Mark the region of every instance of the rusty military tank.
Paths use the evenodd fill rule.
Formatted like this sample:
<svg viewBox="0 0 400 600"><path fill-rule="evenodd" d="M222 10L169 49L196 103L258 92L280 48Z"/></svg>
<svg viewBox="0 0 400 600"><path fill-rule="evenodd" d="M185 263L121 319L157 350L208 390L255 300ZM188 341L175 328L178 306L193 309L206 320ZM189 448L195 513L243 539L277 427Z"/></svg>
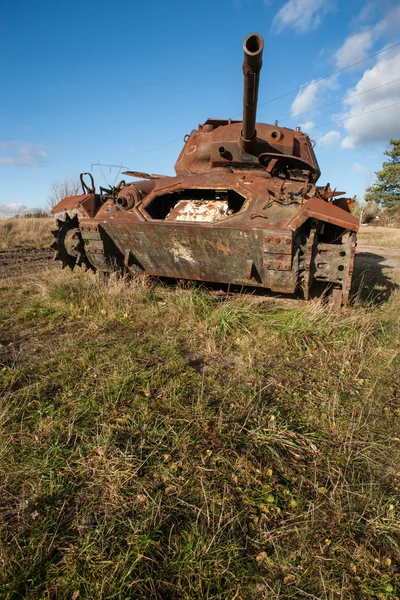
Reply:
<svg viewBox="0 0 400 600"><path fill-rule="evenodd" d="M259 81L264 43L262 36L254 32L245 38L243 67L244 81L243 120L209 119L184 137L184 144L175 165L176 176L165 176L126 170L122 175L135 178L133 182L122 181L115 187L96 191L92 174L81 173L82 195L64 198L53 208L57 225L54 244L55 260L73 269L77 264L104 274L117 270L155 276L263 288L282 293L301 292L307 300L316 290L323 291L336 306L348 302L352 279L358 222L351 212L352 200L327 186L317 186L320 170L313 150L314 142L298 127L294 130L274 124L256 123L256 115Z"/></svg>

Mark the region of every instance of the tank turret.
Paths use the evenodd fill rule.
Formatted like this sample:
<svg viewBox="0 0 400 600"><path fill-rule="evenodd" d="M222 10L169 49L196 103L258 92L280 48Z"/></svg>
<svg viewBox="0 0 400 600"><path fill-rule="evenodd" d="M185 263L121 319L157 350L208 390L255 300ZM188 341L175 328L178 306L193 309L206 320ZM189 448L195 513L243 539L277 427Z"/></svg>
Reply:
<svg viewBox="0 0 400 600"><path fill-rule="evenodd" d="M278 122L273 125L262 123L256 124L258 93L264 43L263 37L255 32L247 36L243 44L244 58L242 66L244 83L243 102L243 121L209 119L185 137L185 143L175 165L176 174L191 172L196 173L205 172L218 167L237 169L257 169L263 172L269 164L272 173L273 164L275 171L286 168L281 159L297 170L302 169L312 182L316 182L321 174L309 137L298 128L294 131L287 128L279 127Z"/></svg>

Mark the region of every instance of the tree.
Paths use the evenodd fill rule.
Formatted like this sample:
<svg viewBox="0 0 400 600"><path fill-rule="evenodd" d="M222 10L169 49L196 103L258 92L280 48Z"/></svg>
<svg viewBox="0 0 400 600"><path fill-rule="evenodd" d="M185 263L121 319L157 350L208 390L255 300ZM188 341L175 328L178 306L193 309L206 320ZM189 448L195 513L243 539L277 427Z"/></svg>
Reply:
<svg viewBox="0 0 400 600"><path fill-rule="evenodd" d="M355 217L359 219L360 224L367 224L373 222L380 212L379 206L375 202L371 201L366 202L360 201L355 197L354 207L353 208L352 213Z"/></svg>
<svg viewBox="0 0 400 600"><path fill-rule="evenodd" d="M386 209L393 214L400 211L400 139L391 139L390 142L392 149L385 151L384 154L389 157L389 160L384 162L381 170L376 173L377 181L366 190L365 198L366 202L373 202Z"/></svg>
<svg viewBox="0 0 400 600"><path fill-rule="evenodd" d="M66 178L62 181L56 181L51 184L50 192L47 201L47 203L51 210L59 202L64 198L70 196L74 196L82 193L81 188L80 182L78 180L71 178Z"/></svg>

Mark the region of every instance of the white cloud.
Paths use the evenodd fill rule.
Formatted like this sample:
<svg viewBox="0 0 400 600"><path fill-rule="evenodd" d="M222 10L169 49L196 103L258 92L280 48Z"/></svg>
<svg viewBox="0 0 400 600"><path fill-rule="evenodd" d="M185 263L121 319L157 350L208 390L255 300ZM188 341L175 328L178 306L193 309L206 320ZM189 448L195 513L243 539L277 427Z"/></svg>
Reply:
<svg viewBox="0 0 400 600"><path fill-rule="evenodd" d="M360 61L367 57L373 46L382 35L398 31L400 27L400 5L398 2L388 10L383 18L374 25L348 37L337 51L335 55L336 63L337 68L341 68L353 63ZM360 17L364 10L375 10L378 5L371 3L367 3L360 13Z"/></svg>
<svg viewBox="0 0 400 600"><path fill-rule="evenodd" d="M365 71L355 87L346 91L344 97L362 94L344 101L344 112L330 115L332 121L346 119L342 124L348 134L342 139L341 145L344 149L372 143L386 143L390 137L400 136L400 105L386 108L389 104L400 102L400 82L390 84L400 72L400 51L390 50L378 56L375 66ZM387 42L389 30L398 31L400 27L400 2L392 5L382 19L369 28L365 27L360 31L349 36L335 54L336 63L338 68L360 61L368 56L381 36L385 35ZM338 75L321 81L314 80L300 89L291 106L291 116L313 112L315 107L328 101L325 97L327 91L338 88ZM364 20L370 20L376 11L383 9L375 0L365 4L360 14L359 24ZM318 138L319 143L329 146L337 145L340 141L340 133L333 130ZM312 129L314 123L308 122L302 125L303 130ZM369 90L384 85L381 89ZM288 7L289 3L286 3L283 8ZM358 113L369 113L364 115Z"/></svg>
<svg viewBox="0 0 400 600"><path fill-rule="evenodd" d="M341 143L341 147L347 149L351 149L355 147L354 143L350 137L348 136L344 138Z"/></svg>
<svg viewBox="0 0 400 600"><path fill-rule="evenodd" d="M306 122L300 125L301 131L307 133L308 130L312 129L315 125L313 121L306 121Z"/></svg>
<svg viewBox="0 0 400 600"><path fill-rule="evenodd" d="M400 81L343 101L347 110L342 117L347 119L343 123L348 135L342 140L342 147L349 148L376 143L386 143L391 138L400 137ZM361 93L394 80L400 71L400 49L395 53L386 53L380 56L378 61L373 68L366 70L354 88L347 91L346 96L350 96ZM394 103L398 105L387 108Z"/></svg>
<svg viewBox="0 0 400 600"><path fill-rule="evenodd" d="M354 24L366 23L364 22L370 21L376 17L376 13L379 7L379 2L376 0L368 0L362 7L359 13L353 18Z"/></svg>
<svg viewBox="0 0 400 600"><path fill-rule="evenodd" d="M322 21L327 12L333 9L332 3L325 0L288 0L281 8L275 16L272 25L272 30L278 33L289 26L299 33L304 33L317 27Z"/></svg>
<svg viewBox="0 0 400 600"><path fill-rule="evenodd" d="M396 3L386 14L382 20L377 23L374 29L375 35L379 36L385 33L392 32L398 33L398 29L400 28L400 4Z"/></svg>
<svg viewBox="0 0 400 600"><path fill-rule="evenodd" d="M318 139L318 144L323 145L331 147L338 145L338 144L340 140L340 134L339 132L335 130L331 130Z"/></svg>
<svg viewBox="0 0 400 600"><path fill-rule="evenodd" d="M367 55L374 42L374 36L372 30L366 30L363 32L357 33L347 38L343 44L335 54L336 64L338 68L341 68L359 61L363 60Z"/></svg>
<svg viewBox="0 0 400 600"><path fill-rule="evenodd" d="M319 82L313 81L304 88L299 91L291 106L291 114L294 115L304 112L310 109L315 104L315 100L319 89Z"/></svg>
<svg viewBox="0 0 400 600"><path fill-rule="evenodd" d="M47 156L46 152L39 147L28 143L10 142L0 142L0 165L29 166L38 166L44 163Z"/></svg>
<svg viewBox="0 0 400 600"><path fill-rule="evenodd" d="M312 81L301 88L291 105L291 115L294 116L302 114L312 110L321 101L323 93L330 90L339 88L336 78L332 78L319 81Z"/></svg>

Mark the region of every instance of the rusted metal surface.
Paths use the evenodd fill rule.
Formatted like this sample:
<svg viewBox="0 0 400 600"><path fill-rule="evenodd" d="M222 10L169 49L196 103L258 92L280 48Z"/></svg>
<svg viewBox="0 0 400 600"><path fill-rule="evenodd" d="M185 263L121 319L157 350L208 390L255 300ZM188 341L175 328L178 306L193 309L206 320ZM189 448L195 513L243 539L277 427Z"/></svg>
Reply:
<svg viewBox="0 0 400 600"><path fill-rule="evenodd" d="M256 34L250 34L245 40L243 45L244 53L243 69L244 81L243 108L243 122L241 136L242 145L243 149L247 151L251 150L255 140L256 132L255 128L259 81L259 76L262 66L262 55L264 44L262 37Z"/></svg>
<svg viewBox="0 0 400 600"><path fill-rule="evenodd" d="M311 297L314 284L324 283L334 291L332 298L336 304L347 302L350 291L358 222L351 214L352 201L328 185L317 186L320 172L311 141L299 128L292 130L273 124L256 123L258 86L264 42L260 34L252 34L244 41L244 121L209 119L185 136L183 147L175 165L176 177L154 175L128 170L124 175L139 178L132 183L121 182L113 188L96 192L93 181L82 180L84 194L62 200L53 210L55 214L69 216L59 221L54 246L57 258L70 267L80 264L102 271L122 270L176 278L247 285L290 293L300 289L306 298Z"/></svg>

